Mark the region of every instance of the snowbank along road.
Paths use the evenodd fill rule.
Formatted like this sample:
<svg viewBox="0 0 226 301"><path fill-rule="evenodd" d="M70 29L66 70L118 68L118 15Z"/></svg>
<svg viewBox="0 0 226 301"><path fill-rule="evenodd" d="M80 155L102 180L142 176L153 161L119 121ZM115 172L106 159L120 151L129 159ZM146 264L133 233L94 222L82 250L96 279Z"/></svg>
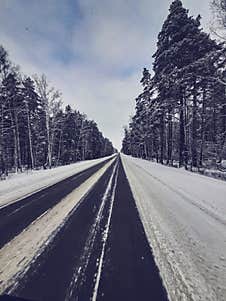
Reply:
<svg viewBox="0 0 226 301"><path fill-rule="evenodd" d="M0 294L13 296L27 300L169 300L226 300L226 219L226 183L191 173L162 166L142 160L121 155L88 164L85 169L78 170L73 173L70 167L70 173L59 182L39 190L28 196L4 205L0 210Z"/></svg>

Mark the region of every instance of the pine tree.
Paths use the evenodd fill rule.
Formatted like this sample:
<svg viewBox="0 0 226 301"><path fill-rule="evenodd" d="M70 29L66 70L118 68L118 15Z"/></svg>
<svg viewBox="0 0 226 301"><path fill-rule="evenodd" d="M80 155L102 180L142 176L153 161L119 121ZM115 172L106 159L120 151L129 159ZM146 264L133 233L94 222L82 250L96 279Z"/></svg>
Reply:
<svg viewBox="0 0 226 301"><path fill-rule="evenodd" d="M18 170L22 171L21 158L20 139L19 122L19 116L22 112L22 99L20 87L20 83L18 79L16 73L12 72L4 79L2 83L3 87L3 97L7 108L7 112L8 112L5 118L9 118L10 122L10 132L12 133L13 139L13 165L15 169L16 173Z"/></svg>
<svg viewBox="0 0 226 301"><path fill-rule="evenodd" d="M171 5L168 16L158 36L157 50L153 56L154 60L153 68L154 74L152 78L145 68L141 82L144 88L143 92L136 100L136 112L129 125L129 129L125 131L122 150L134 156L144 157L140 146L146 145L146 152L145 157L154 159L158 162L171 165L177 160L180 166L199 168L211 160L220 162L224 157L226 137L225 100L225 73L226 51L225 46L211 39L200 27L201 17L193 18L188 15L188 11L182 5L181 0L174 0Z"/></svg>
<svg viewBox="0 0 226 301"><path fill-rule="evenodd" d="M7 110L5 100L4 94L4 90L2 84L2 83L5 79L10 71L11 64L9 60L8 55L5 49L1 46L0 47L0 108L1 112L0 131L0 158L1 178L3 175L3 177L8 174L7 158L6 151L6 146L5 119L5 111Z"/></svg>
<svg viewBox="0 0 226 301"><path fill-rule="evenodd" d="M198 109L198 98L199 80L196 75L195 62L206 56L209 52L219 50L219 46L205 33L200 28L200 15L195 19L188 16L188 11L182 5L181 0L174 0L170 7L169 14L158 37L157 50L154 56L154 60L155 81L158 86L159 94L161 100L163 104L163 112L165 107L169 116L173 116L172 107L176 107L179 111L180 121L180 138L179 161L180 165L184 164L186 148L185 141L185 122L184 118L185 110L184 101L186 89L190 88L193 99L192 104L192 165L196 168L198 163L197 158L197 131L198 125L197 121ZM172 122L170 117L169 122L168 161L171 160L172 138ZM164 116L162 116L162 122L164 122ZM165 133L162 128L162 135Z"/></svg>
<svg viewBox="0 0 226 301"><path fill-rule="evenodd" d="M28 158L27 162L28 168L34 169L35 164L34 151L34 135L36 130L34 127L36 119L38 121L39 117L38 112L38 107L40 104L40 100L38 94L36 93L34 83L30 77L28 77L23 80L22 96L23 98L24 110L25 122L24 131L26 136L26 140L25 143L27 143L28 147L27 146L28 152ZM25 154L25 149L24 152Z"/></svg>
<svg viewBox="0 0 226 301"><path fill-rule="evenodd" d="M4 48L0 46L0 171L1 178L7 176L9 171L23 171L23 169L45 168L55 166L72 163L81 160L97 158L103 156L110 155L115 151L110 141L102 135L94 121L88 120L86 116L78 111L72 109L71 106L67 105L64 112L62 108L61 95L55 88L50 87L45 76L34 76L34 81L29 77L23 77L20 72L19 68L12 65Z"/></svg>

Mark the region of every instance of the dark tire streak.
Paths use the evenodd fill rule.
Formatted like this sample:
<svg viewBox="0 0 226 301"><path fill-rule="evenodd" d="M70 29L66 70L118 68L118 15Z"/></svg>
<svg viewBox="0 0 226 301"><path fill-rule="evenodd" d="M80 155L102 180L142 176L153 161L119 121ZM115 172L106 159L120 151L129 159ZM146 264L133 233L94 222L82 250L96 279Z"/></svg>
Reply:
<svg viewBox="0 0 226 301"><path fill-rule="evenodd" d="M124 170L120 159L118 178L110 228L110 233L107 242L106 251L103 270L101 276L97 300L106 300L110 301L121 300L127 300L134 301L140 300L144 301L147 300L168 300L166 292L161 280L158 269L155 263L151 249L147 240L141 220Z"/></svg>
<svg viewBox="0 0 226 301"><path fill-rule="evenodd" d="M0 248L18 234L22 231L33 221L46 211L54 206L71 192L79 186L93 174L106 164L110 159L107 160L74 175L53 185L43 189L19 201L0 209Z"/></svg>
<svg viewBox="0 0 226 301"><path fill-rule="evenodd" d="M68 220L63 228L59 232L54 239L52 243L47 246L45 250L31 266L25 276L20 282L18 288L12 293L17 296L30 299L39 300L50 300L59 301L64 300L74 272L74 267L80 264L80 257L84 249L85 242L93 223L101 202L101 199L104 193L113 169L114 163L105 173L88 194ZM90 294L91 293L87 285L84 299L73 299L76 300L89 300Z"/></svg>

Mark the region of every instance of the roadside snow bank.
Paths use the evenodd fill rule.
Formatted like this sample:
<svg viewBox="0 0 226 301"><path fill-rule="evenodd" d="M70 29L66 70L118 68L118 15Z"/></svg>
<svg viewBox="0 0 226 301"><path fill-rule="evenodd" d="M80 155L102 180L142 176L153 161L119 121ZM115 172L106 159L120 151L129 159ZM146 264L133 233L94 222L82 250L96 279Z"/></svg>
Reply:
<svg viewBox="0 0 226 301"><path fill-rule="evenodd" d="M48 170L31 171L29 172L14 175L13 177L8 179L4 181L0 181L0 208L21 198L40 190L44 188L52 185L64 179L80 172L86 169L106 160L112 156L102 158L78 162L73 164L59 167Z"/></svg>
<svg viewBox="0 0 226 301"><path fill-rule="evenodd" d="M220 301L226 300L226 257L225 253L226 247L226 183L182 170L174 169L140 159L137 159L122 155L122 160L145 230L148 239L151 246L165 286L171 300L175 301L179 300Z"/></svg>
<svg viewBox="0 0 226 301"><path fill-rule="evenodd" d="M217 219L226 224L226 182L211 178L195 173L187 171L183 169L178 169L166 166L152 162L140 159L130 157L122 156L125 158L130 159L128 160L139 168L137 169L143 169L154 180L167 187L172 190L175 189L177 193L183 194L183 197L187 197L191 203L192 202L203 210L208 212L213 215Z"/></svg>
<svg viewBox="0 0 226 301"><path fill-rule="evenodd" d="M204 175L218 179L220 179L226 181L226 171L213 170L209 169L205 169L203 172Z"/></svg>
<svg viewBox="0 0 226 301"><path fill-rule="evenodd" d="M110 165L114 162L115 158L114 158L99 170L76 189L55 206L51 209L46 211L43 215L38 218L23 231L0 250L0 294L6 290L10 292L17 287L19 281L29 268L30 264L35 261L38 256L43 252L46 247L65 224L69 217L74 211L85 196L104 173Z"/></svg>

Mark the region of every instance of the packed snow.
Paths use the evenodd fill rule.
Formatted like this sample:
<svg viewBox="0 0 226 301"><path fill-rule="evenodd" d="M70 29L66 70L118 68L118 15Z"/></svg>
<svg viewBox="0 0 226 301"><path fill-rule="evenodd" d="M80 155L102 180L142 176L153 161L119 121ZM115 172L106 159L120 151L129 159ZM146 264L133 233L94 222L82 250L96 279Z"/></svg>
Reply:
<svg viewBox="0 0 226 301"><path fill-rule="evenodd" d="M122 155L122 160L145 230L148 239L151 246L165 286L169 295L169 299L173 301L182 300L198 300L221 301L226 300L226 182L210 178L183 170L168 167L155 163Z"/></svg>
<svg viewBox="0 0 226 301"><path fill-rule="evenodd" d="M10 179L0 181L0 207L7 205L21 198L31 194L56 183L66 178L76 174L105 160L113 156L92 160L83 161L68 165L46 170L30 171L13 175Z"/></svg>
<svg viewBox="0 0 226 301"><path fill-rule="evenodd" d="M34 221L22 232L7 244L0 250L1 265L0 266L0 293L4 292L6 289L10 291L17 287L19 279L21 279L28 269L31 263L43 252L45 248L60 230L71 215L93 186L100 178L111 164L114 162L115 158L113 158L93 175L55 206L47 211Z"/></svg>

